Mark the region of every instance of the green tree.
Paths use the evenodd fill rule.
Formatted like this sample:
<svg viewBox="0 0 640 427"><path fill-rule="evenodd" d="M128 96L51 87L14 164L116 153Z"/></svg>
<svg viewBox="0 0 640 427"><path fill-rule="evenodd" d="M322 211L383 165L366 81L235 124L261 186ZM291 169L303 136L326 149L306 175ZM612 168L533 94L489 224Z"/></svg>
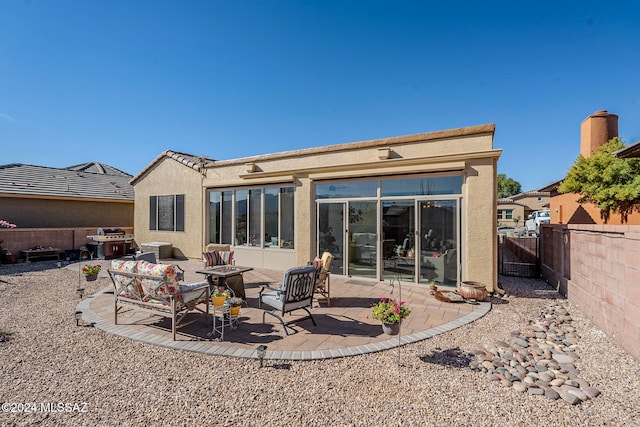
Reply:
<svg viewBox="0 0 640 427"><path fill-rule="evenodd" d="M611 153L626 147L621 139L617 137L600 147L588 159L580 155L571 167L565 178L557 189L561 193L576 193L581 195L578 203L592 203L598 205L602 218L606 224L612 213L620 213L622 222L626 223L628 215L633 209L640 210L640 161L636 158L625 159L616 157Z"/></svg>
<svg viewBox="0 0 640 427"><path fill-rule="evenodd" d="M521 193L521 184L511 178L507 178L505 174L498 174L497 176L498 198L506 198L513 195Z"/></svg>

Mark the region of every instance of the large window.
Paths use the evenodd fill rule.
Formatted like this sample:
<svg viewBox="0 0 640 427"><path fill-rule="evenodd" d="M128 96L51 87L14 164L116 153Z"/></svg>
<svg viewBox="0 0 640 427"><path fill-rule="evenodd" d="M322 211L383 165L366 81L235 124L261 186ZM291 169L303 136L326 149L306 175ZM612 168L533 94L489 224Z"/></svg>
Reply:
<svg viewBox="0 0 640 427"><path fill-rule="evenodd" d="M183 193L178 195L168 195L150 196L150 205L149 229L163 231L184 231L185 223L185 219L184 212L185 208L184 203L185 197Z"/></svg>
<svg viewBox="0 0 640 427"><path fill-rule="evenodd" d="M274 187L243 189L221 191L215 190L209 191L209 242L216 243L232 244L236 246L247 246L271 248L294 248L294 187Z"/></svg>
<svg viewBox="0 0 640 427"><path fill-rule="evenodd" d="M368 198L377 197L378 186L380 186L381 197L425 196L432 195L460 194L462 190L462 175L453 175L451 176L425 177L375 180L322 183L315 185L316 199L340 199L338 198L350 199L367 197Z"/></svg>

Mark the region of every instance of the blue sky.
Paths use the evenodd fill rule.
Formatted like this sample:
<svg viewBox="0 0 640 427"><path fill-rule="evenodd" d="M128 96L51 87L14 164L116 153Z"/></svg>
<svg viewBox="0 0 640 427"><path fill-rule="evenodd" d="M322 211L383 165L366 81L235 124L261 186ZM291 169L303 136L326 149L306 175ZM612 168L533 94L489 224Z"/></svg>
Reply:
<svg viewBox="0 0 640 427"><path fill-rule="evenodd" d="M0 162L63 167L96 160L136 175L166 149L223 159L491 123L496 125L494 148L503 149L497 170L521 183L523 191L536 189L563 177L579 153L580 122L601 108L619 115L619 133L627 145L640 140L640 27L634 2L557 1L519 2L515 1L451 2L413 1L238 1L2 0L0 6Z"/></svg>

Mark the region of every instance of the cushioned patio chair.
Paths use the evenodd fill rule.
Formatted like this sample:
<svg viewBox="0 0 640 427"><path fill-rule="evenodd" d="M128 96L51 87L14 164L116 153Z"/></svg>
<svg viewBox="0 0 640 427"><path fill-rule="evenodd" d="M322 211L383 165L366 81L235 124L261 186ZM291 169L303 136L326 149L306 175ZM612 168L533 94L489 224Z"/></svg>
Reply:
<svg viewBox="0 0 640 427"><path fill-rule="evenodd" d="M321 262L316 283L316 287L315 292L320 294L325 297L327 302L327 306L331 305L330 304L330 270L334 257L330 252L324 252L321 258Z"/></svg>
<svg viewBox="0 0 640 427"><path fill-rule="evenodd" d="M142 260L153 263L157 263L155 253L153 252L141 252L143 253L138 253L133 256L134 260Z"/></svg>
<svg viewBox="0 0 640 427"><path fill-rule="evenodd" d="M261 309L263 304L270 306L273 310L263 311L263 323L265 323L265 315L269 314L275 317L279 320L283 327L285 334L289 335L287 327L291 322L285 323L283 319L285 314L298 310L305 310L309 315L301 319L296 319L295 321L304 320L308 318L316 325L309 309L312 305L314 292L318 271L314 265L308 265L303 267L298 267L292 268L285 272L282 283L276 289L263 284L260 291L258 304Z"/></svg>

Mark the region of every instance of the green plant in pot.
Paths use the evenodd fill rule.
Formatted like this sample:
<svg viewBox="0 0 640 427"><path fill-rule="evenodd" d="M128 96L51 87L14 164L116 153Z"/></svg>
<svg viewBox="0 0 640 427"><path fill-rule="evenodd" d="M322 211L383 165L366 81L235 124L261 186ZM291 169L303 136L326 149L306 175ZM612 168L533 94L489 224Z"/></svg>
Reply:
<svg viewBox="0 0 640 427"><path fill-rule="evenodd" d="M411 311L405 303L404 301L398 302L397 300L383 297L377 302L372 305L372 313L371 317L382 322L384 332L391 335L396 335L399 331L400 324L402 320L408 317Z"/></svg>
<svg viewBox="0 0 640 427"><path fill-rule="evenodd" d="M86 264L82 267L82 271L87 281L91 281L96 280L97 276L101 270L101 265L99 264Z"/></svg>
<svg viewBox="0 0 640 427"><path fill-rule="evenodd" d="M238 315L242 304L244 301L242 298L238 297L233 297L228 300L228 303L230 307L230 314L233 315Z"/></svg>
<svg viewBox="0 0 640 427"><path fill-rule="evenodd" d="M219 307L223 306L226 300L230 295L229 291L225 288L221 286L218 286L213 288L211 295L212 302L214 306Z"/></svg>

